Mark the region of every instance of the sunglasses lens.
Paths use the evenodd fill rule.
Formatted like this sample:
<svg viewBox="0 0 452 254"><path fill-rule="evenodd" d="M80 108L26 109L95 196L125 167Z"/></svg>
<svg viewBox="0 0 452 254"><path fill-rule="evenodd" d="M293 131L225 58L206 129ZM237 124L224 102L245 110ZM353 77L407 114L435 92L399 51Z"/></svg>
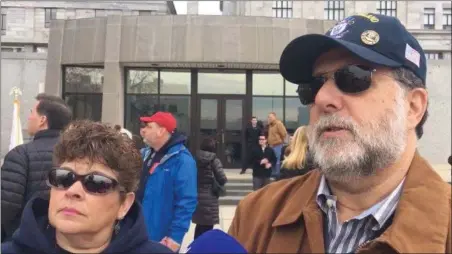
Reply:
<svg viewBox="0 0 452 254"><path fill-rule="evenodd" d="M99 194L103 194L108 192L115 188L118 184L118 182L105 176L95 174L91 174L84 176L78 176L70 170L64 169L53 169L48 176L48 181L49 185L53 187L62 189L66 189L72 186L78 179L82 179L82 184L86 191L90 193Z"/></svg>
<svg viewBox="0 0 452 254"><path fill-rule="evenodd" d="M76 177L74 173L68 170L64 169L55 169L51 171L50 172L48 176L48 181L51 186L58 188L68 188L74 184L76 180Z"/></svg>
<svg viewBox="0 0 452 254"><path fill-rule="evenodd" d="M112 189L116 187L117 183L115 180L99 175L92 174L86 176L83 181L83 184L87 191L93 193L103 194L108 192L112 190Z"/></svg>
<svg viewBox="0 0 452 254"><path fill-rule="evenodd" d="M362 66L351 65L337 71L334 75L335 81L338 88L342 91L346 93L358 93L362 92L366 90L370 87L371 83L371 78L372 70L366 67Z"/></svg>
<svg viewBox="0 0 452 254"><path fill-rule="evenodd" d="M320 88L323 84L326 81L322 78L313 78L313 80L312 81L307 83L303 83L299 85L297 91L300 101L303 105L308 105L313 103L315 99L315 97Z"/></svg>

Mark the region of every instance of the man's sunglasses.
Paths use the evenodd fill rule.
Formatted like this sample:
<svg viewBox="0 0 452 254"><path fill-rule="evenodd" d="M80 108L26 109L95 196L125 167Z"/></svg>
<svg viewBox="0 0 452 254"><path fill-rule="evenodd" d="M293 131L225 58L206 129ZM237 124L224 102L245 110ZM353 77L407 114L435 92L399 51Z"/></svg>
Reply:
<svg viewBox="0 0 452 254"><path fill-rule="evenodd" d="M364 91L368 89L371 85L372 77L372 73L375 72L375 69L360 65L349 65L337 70L333 74L333 79L338 89L345 93L352 94L356 94ZM320 89L327 81L328 77L323 76L319 77L313 77L310 82L301 83L298 87L297 92L300 100L303 105L308 105L313 103L317 94Z"/></svg>
<svg viewBox="0 0 452 254"><path fill-rule="evenodd" d="M73 184L79 181L81 182L83 187L88 193L95 194L105 194L110 192L116 189L119 185L118 181L107 176L103 175L99 173L92 173L84 175L79 175L69 169L65 168L53 168L48 174L47 184L51 187L54 187L60 189L66 189L70 188Z"/></svg>

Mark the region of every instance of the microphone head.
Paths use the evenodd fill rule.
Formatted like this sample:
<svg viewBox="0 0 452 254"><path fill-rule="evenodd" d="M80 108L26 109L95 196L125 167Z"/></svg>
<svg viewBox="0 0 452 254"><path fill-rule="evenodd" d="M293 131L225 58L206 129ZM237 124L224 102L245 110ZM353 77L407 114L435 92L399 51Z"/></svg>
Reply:
<svg viewBox="0 0 452 254"><path fill-rule="evenodd" d="M204 233L195 240L189 245L186 253L207 253L211 254L224 253L238 253L247 254L246 248L242 247L240 243L232 237L222 231L217 229L213 229Z"/></svg>

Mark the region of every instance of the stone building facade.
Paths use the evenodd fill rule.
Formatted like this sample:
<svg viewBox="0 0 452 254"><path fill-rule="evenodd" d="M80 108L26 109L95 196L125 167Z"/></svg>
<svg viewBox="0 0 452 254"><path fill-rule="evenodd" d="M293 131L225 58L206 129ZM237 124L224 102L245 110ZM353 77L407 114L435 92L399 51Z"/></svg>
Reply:
<svg viewBox="0 0 452 254"><path fill-rule="evenodd" d="M369 12L378 13L395 16L406 26L408 30L414 34L426 52L427 58L432 59L451 59L451 30L452 24L451 1L373 1L221 1L220 6L224 15L231 16L260 16L286 18L293 18L339 20L352 14Z"/></svg>
<svg viewBox="0 0 452 254"><path fill-rule="evenodd" d="M61 19L77 19L97 17L102 17L110 15L161 15L176 14L176 10L172 1L145 1L133 0L111 1L46 1L25 1L1 0L1 32L2 52L47 52L47 45L49 37L49 29L51 21Z"/></svg>
<svg viewBox="0 0 452 254"><path fill-rule="evenodd" d="M243 149L243 130L251 116L255 115L264 122L268 112L275 111L290 131L308 123L309 110L301 105L295 91L296 86L284 80L278 72L279 57L286 44L295 37L308 33L323 33L333 25L333 21L309 19L285 19L265 17L172 15L168 16L115 16L77 20L63 20L52 23L45 84L46 92L62 95L69 100L90 94L91 99L76 108L104 122L120 124L137 134L139 125L138 116L151 114L157 110L170 111L178 120L178 130L189 137L188 146L193 150L197 149L203 137L215 137L218 141L218 152L227 168L239 167ZM442 164L450 154L451 118L450 96L451 92L451 83L450 61L444 60L429 60L428 65L429 70L427 83L430 97L430 116L425 128L425 132L418 149L434 164Z"/></svg>

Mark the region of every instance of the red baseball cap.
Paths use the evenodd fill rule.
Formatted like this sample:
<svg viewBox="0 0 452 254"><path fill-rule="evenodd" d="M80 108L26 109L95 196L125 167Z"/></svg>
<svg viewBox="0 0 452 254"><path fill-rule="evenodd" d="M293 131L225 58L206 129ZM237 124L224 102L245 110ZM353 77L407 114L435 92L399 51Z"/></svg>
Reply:
<svg viewBox="0 0 452 254"><path fill-rule="evenodd" d="M171 113L165 112L158 112L154 114L155 115L144 117L140 117L140 121L146 123L150 122L154 122L163 127L169 132L171 133L176 129L177 123L176 119L174 117Z"/></svg>

